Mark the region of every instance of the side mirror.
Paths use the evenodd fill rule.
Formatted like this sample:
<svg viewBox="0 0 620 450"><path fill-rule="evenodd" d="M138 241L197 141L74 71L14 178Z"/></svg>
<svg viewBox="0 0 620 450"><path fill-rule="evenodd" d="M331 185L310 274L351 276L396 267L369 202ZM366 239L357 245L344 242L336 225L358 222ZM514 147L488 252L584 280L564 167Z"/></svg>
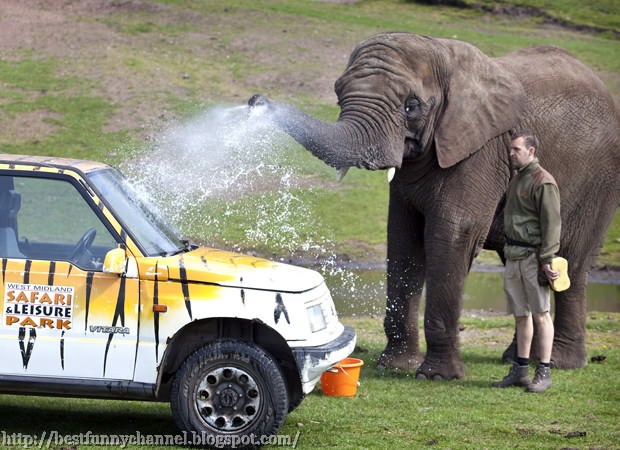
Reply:
<svg viewBox="0 0 620 450"><path fill-rule="evenodd" d="M106 255L104 260L103 269L103 273L111 273L115 274L122 275L126 273L127 260L125 249L121 248L117 248L109 251Z"/></svg>

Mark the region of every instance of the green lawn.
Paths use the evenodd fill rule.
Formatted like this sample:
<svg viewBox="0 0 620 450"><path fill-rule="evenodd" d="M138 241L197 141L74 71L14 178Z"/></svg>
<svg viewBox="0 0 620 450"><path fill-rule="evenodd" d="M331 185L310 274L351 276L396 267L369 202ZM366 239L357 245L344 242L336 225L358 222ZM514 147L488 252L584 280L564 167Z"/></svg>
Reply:
<svg viewBox="0 0 620 450"><path fill-rule="evenodd" d="M363 360L359 387L354 398L323 396L319 385L287 419L279 434L297 442L298 449L341 448L345 449L490 448L556 449L561 448L616 448L620 439L618 424L618 403L620 399L620 385L617 374L620 369L620 314L592 314L588 318L588 356L601 362L590 362L583 370L552 370L553 388L541 394L529 394L518 388L499 389L491 387L491 382L501 379L509 369L500 363L501 353L512 336L513 320L506 316L482 317L466 314L462 319L462 351L467 373L464 380L445 382L418 381L409 373L381 372L374 367L385 342L380 318L345 318L344 322L354 327L358 334L358 348L353 356ZM0 397L0 414L4 436L21 434L41 436L53 430L60 436L99 435L122 435L155 439L154 435L179 436L167 404L136 402L4 396ZM183 446L148 446L148 448L179 449ZM54 449L76 448L59 443L50 447ZM79 445L79 450L101 448L95 445ZM127 448L141 448L129 444Z"/></svg>

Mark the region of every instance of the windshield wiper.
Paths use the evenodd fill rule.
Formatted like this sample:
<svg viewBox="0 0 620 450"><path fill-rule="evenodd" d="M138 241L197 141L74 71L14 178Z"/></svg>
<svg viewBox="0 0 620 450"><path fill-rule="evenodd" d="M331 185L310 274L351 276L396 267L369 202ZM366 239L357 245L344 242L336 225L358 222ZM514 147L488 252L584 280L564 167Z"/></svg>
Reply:
<svg viewBox="0 0 620 450"><path fill-rule="evenodd" d="M182 247L179 248L172 252L167 253L163 256L172 256L190 251L192 248L190 244L189 240L183 239L182 241L181 239Z"/></svg>

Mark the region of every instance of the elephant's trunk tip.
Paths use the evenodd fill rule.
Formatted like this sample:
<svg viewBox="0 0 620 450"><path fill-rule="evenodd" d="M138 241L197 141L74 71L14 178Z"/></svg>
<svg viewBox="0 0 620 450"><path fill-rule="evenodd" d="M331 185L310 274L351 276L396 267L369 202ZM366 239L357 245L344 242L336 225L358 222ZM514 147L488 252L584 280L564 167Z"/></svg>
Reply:
<svg viewBox="0 0 620 450"><path fill-rule="evenodd" d="M265 98L260 94L254 94L248 101L248 106L251 108L265 104Z"/></svg>

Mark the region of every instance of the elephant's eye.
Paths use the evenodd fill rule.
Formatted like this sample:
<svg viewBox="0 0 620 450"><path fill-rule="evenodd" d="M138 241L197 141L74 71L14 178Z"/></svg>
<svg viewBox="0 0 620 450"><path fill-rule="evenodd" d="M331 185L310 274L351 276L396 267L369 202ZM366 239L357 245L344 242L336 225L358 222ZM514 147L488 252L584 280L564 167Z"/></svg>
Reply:
<svg viewBox="0 0 620 450"><path fill-rule="evenodd" d="M417 107L419 107L420 103L419 99L415 97L408 98L405 104L405 112L408 114L412 113Z"/></svg>

